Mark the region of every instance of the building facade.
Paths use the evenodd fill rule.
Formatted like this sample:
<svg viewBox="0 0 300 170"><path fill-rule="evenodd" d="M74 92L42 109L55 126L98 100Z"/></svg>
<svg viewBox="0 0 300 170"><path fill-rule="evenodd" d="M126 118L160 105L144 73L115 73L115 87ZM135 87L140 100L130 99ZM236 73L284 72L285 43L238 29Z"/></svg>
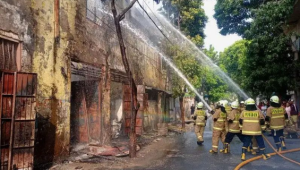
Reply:
<svg viewBox="0 0 300 170"><path fill-rule="evenodd" d="M87 0L68 1L60 0L47 1L43 0L0 0L0 48L1 92L1 121L7 121L7 127L1 127L1 138L6 138L6 143L1 143L1 168L6 169L14 167L18 169L35 167L40 168L51 164L56 161L62 161L68 157L72 149L79 145L104 145L110 143L111 138L128 132L130 119L129 113L130 93L128 79L123 66L117 37L112 16L109 10L109 1ZM137 118L137 133L142 135L146 130L157 129L157 125L167 119L169 111L172 107L170 94L171 84L169 73L164 66L159 52L137 33L133 26L138 26L136 13L140 12L132 10L126 16L126 22L122 23L123 34L130 66L138 89L138 100L141 105ZM35 117L22 118L23 123L18 123L17 115L28 108ZM19 150L14 150L17 141L30 142ZM119 10L125 7L129 2L119 0L117 4ZM18 95L18 91L32 89L26 96ZM32 156L27 159L18 159L19 154ZM10 118L4 118L6 109L12 114ZM4 89L10 89L4 84L10 84L12 91L8 94ZM140 29L148 29L147 26L140 26ZM17 100L18 97L22 97L22 102ZM15 105L9 105L11 101ZM5 77L10 77L6 81Z"/></svg>

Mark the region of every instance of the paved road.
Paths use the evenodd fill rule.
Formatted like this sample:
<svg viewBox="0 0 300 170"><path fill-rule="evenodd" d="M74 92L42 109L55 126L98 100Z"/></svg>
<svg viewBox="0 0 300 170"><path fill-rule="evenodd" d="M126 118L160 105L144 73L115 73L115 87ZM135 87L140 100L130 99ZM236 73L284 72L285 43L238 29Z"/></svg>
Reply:
<svg viewBox="0 0 300 170"><path fill-rule="evenodd" d="M242 144L236 136L231 145L231 153L229 154L217 153L219 154L210 154L209 151L211 148L211 138L212 134L211 127L211 123L208 123L204 135L205 141L203 146L198 146L196 143L196 138L195 134L191 131L183 134L178 137L177 145L171 153L172 153L163 165L156 166L147 169L155 169L190 170L197 169L206 170L214 170L219 169L228 170L232 170L241 162L240 157ZM280 169L299 170L300 168L299 166L284 160L278 156L272 156L268 161L263 160L259 160L251 163L242 168L242 170L267 170ZM287 145L289 149L296 148L300 148L300 139L287 139ZM284 155L300 162L300 152L295 153L291 153ZM250 154L247 154L247 158L254 157ZM271 152L270 147L267 147L267 152ZM272 142L273 144L273 139L270 137L268 137ZM221 144L220 142L219 147L222 148Z"/></svg>

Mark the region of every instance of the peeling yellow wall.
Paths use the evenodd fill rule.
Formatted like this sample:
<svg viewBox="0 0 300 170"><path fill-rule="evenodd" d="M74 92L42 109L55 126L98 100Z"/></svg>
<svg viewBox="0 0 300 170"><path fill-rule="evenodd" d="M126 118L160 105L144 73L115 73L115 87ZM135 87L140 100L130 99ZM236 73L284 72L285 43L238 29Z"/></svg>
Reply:
<svg viewBox="0 0 300 170"><path fill-rule="evenodd" d="M69 155L70 135L70 92L71 88L70 73L70 57L68 56L69 40L69 34L74 33L75 27L75 16L69 13L73 12L76 1L61 1L60 5L60 9L65 11L64 12L69 17L61 19L61 22L68 23L68 29L63 29L60 26L60 36L55 42L55 31L54 24L55 20L54 16L54 1L48 1L32 0L32 7L34 10L34 18L36 22L36 48L33 59L33 72L38 73L38 105L37 110L40 115L46 119L48 118L50 122L50 125L54 127L53 133L54 141L45 141L51 143L48 147L53 147L53 155L54 161ZM54 147L50 145L54 143ZM42 134L40 137L44 137Z"/></svg>

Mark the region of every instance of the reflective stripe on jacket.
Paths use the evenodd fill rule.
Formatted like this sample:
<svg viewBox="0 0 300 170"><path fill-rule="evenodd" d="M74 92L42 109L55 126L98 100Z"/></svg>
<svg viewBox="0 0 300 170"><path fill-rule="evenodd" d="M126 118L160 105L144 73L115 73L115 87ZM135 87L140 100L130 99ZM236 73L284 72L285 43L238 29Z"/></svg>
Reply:
<svg viewBox="0 0 300 170"><path fill-rule="evenodd" d="M261 130L260 119L264 119L264 117L262 113L259 110L251 111L244 110L241 114L239 118L243 120L243 124L241 128L243 136L244 135L252 135L254 136L263 134L261 132Z"/></svg>
<svg viewBox="0 0 300 170"><path fill-rule="evenodd" d="M240 113L238 109L233 109L227 116L228 120L232 120L234 122L232 123L228 123L229 131L229 132L234 133L240 133L240 128L239 123Z"/></svg>
<svg viewBox="0 0 300 170"><path fill-rule="evenodd" d="M205 126L206 121L205 118L206 115L204 110L197 110L195 111L196 121L196 125Z"/></svg>
<svg viewBox="0 0 300 170"><path fill-rule="evenodd" d="M283 107L279 107L277 108L270 106L267 110L267 116L271 117L270 118L270 129L279 130L284 129L285 121L285 115L284 117L285 111Z"/></svg>
<svg viewBox="0 0 300 170"><path fill-rule="evenodd" d="M216 109L216 111L213 115L213 119L217 119L217 121L214 121L214 125L213 129L215 130L219 130L220 131L225 130L225 129L227 122L227 118L226 113L222 112L221 109Z"/></svg>

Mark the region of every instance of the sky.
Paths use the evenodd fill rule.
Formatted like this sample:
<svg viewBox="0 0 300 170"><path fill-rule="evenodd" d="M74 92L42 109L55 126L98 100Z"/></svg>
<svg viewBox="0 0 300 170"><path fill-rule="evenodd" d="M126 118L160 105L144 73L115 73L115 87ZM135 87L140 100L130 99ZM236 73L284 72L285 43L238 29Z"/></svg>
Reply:
<svg viewBox="0 0 300 170"><path fill-rule="evenodd" d="M216 3L216 0L204 0L204 7L203 7L208 18L208 22L207 22L205 30L204 30L206 37L204 41L205 43L205 48L209 48L210 44L212 44L216 51L222 52L226 48L233 44L236 41L241 39L242 38L235 34L233 34L225 36L222 35L218 32L220 31L217 26L217 23L213 16L215 12L214 11L214 7Z"/></svg>

